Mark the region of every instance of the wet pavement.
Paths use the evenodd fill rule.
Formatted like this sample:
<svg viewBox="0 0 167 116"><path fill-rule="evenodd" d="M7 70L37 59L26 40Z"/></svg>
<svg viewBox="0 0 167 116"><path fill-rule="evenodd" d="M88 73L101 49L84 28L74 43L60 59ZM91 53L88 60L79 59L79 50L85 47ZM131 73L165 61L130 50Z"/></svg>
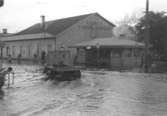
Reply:
<svg viewBox="0 0 167 116"><path fill-rule="evenodd" d="M49 81L46 82L41 79L45 77L39 72L40 66L28 65L13 65L15 72L15 84L8 88L6 86L3 88L5 96L0 101L0 116L167 116L167 74L144 74L125 72L98 71L82 71L82 79L77 81L69 82L64 82L57 84L55 84Z"/></svg>

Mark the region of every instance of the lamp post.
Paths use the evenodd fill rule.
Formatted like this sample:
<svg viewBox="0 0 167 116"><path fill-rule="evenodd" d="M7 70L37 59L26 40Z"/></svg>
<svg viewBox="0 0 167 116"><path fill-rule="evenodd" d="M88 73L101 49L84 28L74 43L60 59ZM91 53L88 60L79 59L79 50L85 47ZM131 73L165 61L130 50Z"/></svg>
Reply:
<svg viewBox="0 0 167 116"><path fill-rule="evenodd" d="M149 0L146 0L146 26L145 39L145 62L144 69L145 73L148 73L149 67L150 66L149 61L150 60L149 53L149 37L150 39L149 30Z"/></svg>
<svg viewBox="0 0 167 116"><path fill-rule="evenodd" d="M88 45L87 47L86 45L85 52L85 66L89 66L92 65L92 60L90 60L90 51L92 50L92 46ZM90 64L90 62L91 62L91 63Z"/></svg>
<svg viewBox="0 0 167 116"><path fill-rule="evenodd" d="M100 44L98 43L96 44L97 54L97 66L99 69L100 63Z"/></svg>
<svg viewBox="0 0 167 116"><path fill-rule="evenodd" d="M91 49L91 46L87 46L86 49L89 50Z"/></svg>
<svg viewBox="0 0 167 116"><path fill-rule="evenodd" d="M3 47L1 45L1 58L2 62L0 64L1 65L0 68L2 68L3 58ZM0 0L0 7L3 7L4 4L4 0ZM1 40L0 42L2 44L3 44Z"/></svg>

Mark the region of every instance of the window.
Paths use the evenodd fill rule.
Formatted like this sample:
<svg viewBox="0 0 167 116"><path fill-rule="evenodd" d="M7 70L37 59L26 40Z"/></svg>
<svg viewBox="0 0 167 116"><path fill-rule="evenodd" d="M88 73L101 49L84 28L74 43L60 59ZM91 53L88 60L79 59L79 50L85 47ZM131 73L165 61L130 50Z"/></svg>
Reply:
<svg viewBox="0 0 167 116"><path fill-rule="evenodd" d="M48 52L51 51L52 51L52 45L50 44L48 44L47 47Z"/></svg>
<svg viewBox="0 0 167 116"><path fill-rule="evenodd" d="M139 57L141 54L141 49L135 49L134 51L134 55L135 57Z"/></svg>
<svg viewBox="0 0 167 116"><path fill-rule="evenodd" d="M28 48L28 56L31 56L31 45L30 45L26 48Z"/></svg>
<svg viewBox="0 0 167 116"><path fill-rule="evenodd" d="M15 57L15 46L12 46L12 56Z"/></svg>
<svg viewBox="0 0 167 116"><path fill-rule="evenodd" d="M6 47L6 56L10 55L10 47Z"/></svg>
<svg viewBox="0 0 167 116"><path fill-rule="evenodd" d="M39 56L40 50L40 44L38 42L37 47L37 51L36 52L37 56Z"/></svg>
<svg viewBox="0 0 167 116"><path fill-rule="evenodd" d="M26 56L26 47L24 47L26 46L22 47L22 55L25 56Z"/></svg>
<svg viewBox="0 0 167 116"><path fill-rule="evenodd" d="M122 50L120 49L114 49L112 50L111 51L111 57L120 57L122 53Z"/></svg>
<svg viewBox="0 0 167 116"><path fill-rule="evenodd" d="M23 50L23 47L21 45L20 47L20 53L22 56L23 51L22 53Z"/></svg>
<svg viewBox="0 0 167 116"><path fill-rule="evenodd" d="M3 57L3 48L1 46L1 57Z"/></svg>
<svg viewBox="0 0 167 116"><path fill-rule="evenodd" d="M127 57L131 57L132 55L132 51L130 49L126 49L125 51L124 49L124 56Z"/></svg>

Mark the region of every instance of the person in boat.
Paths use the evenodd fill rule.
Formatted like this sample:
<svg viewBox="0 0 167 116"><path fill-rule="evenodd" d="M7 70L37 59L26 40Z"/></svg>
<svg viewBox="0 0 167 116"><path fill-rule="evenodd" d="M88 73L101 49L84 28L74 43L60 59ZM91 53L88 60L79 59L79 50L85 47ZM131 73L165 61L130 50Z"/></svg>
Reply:
<svg viewBox="0 0 167 116"><path fill-rule="evenodd" d="M5 83L5 76L10 73L11 73L13 69L11 68L13 67L9 67L6 69L2 69L0 72L0 90L1 90Z"/></svg>

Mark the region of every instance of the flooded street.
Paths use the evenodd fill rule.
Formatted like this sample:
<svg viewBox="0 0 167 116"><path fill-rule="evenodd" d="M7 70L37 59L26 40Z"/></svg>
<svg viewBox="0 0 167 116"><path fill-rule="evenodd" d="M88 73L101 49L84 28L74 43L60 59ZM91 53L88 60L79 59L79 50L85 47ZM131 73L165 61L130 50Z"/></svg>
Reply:
<svg viewBox="0 0 167 116"><path fill-rule="evenodd" d="M45 76L39 72L40 66L24 65L19 66L14 64L13 66L15 73L15 84L8 88L5 86L3 89L5 93L4 98L0 100L0 116L166 116L167 114L167 75L163 74L144 74L124 72L125 73L106 71L82 71L82 79L72 82L64 82L57 84L50 82L45 82L41 79Z"/></svg>

